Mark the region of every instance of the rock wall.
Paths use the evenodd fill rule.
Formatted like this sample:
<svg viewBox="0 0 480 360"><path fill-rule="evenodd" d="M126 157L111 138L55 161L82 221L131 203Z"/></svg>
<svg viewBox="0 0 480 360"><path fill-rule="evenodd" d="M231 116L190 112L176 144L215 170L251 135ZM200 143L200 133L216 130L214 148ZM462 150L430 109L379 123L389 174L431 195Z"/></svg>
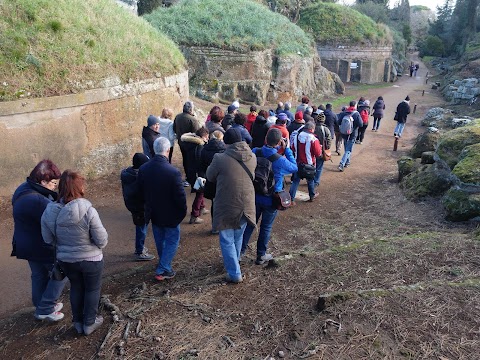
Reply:
<svg viewBox="0 0 480 360"><path fill-rule="evenodd" d="M467 102L480 95L480 86L478 78L469 78L467 79L459 80L455 80L453 84L445 87L443 92L446 99L453 102L457 104Z"/></svg>
<svg viewBox="0 0 480 360"><path fill-rule="evenodd" d="M119 171L130 163L134 153L141 151L141 131L149 114L159 115L164 107L170 107L176 112L181 112L183 102L189 97L188 78L188 71L179 74L163 78L150 79L124 85L116 85L72 95L33 99L26 99L10 102L0 102L0 154L0 168L4 170L0 174L0 196L11 196L13 191L26 177L37 162L45 158L50 158L63 170L67 168L76 168L90 178Z"/></svg>
<svg viewBox="0 0 480 360"><path fill-rule="evenodd" d="M345 83L350 82L371 83L386 82L393 81L392 74L393 65L392 54L392 47L370 47L348 46L338 46L336 47L317 44L317 51L321 59L322 66L339 75L340 79Z"/></svg>

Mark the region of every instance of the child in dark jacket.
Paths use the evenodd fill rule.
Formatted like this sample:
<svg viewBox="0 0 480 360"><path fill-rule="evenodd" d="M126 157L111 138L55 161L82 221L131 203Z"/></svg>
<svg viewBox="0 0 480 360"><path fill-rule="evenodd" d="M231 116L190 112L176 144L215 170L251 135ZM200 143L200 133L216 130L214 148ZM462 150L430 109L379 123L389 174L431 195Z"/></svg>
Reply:
<svg viewBox="0 0 480 360"><path fill-rule="evenodd" d="M155 259L154 255L148 253L148 249L144 245L147 233L147 226L144 215L144 205L139 194L137 183L138 169L149 160L147 156L141 153L136 153L133 157L133 166L123 169L121 173L121 179L122 189L125 205L132 215L133 221L136 227L135 254L136 261L147 261Z"/></svg>

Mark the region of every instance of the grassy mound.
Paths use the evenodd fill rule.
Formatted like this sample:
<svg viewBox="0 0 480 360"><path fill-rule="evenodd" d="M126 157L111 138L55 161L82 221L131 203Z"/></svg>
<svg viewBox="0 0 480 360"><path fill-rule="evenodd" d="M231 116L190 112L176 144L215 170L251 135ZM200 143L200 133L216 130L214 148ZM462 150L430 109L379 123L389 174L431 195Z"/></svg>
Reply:
<svg viewBox="0 0 480 360"><path fill-rule="evenodd" d="M288 54L300 52L304 54L310 51L312 44L311 38L300 28L281 15L270 11L267 7L249 0L182 0L174 6L166 8L159 8L145 17L153 26L171 37L177 44L184 45L208 46L237 51L262 50L273 48L279 54Z"/></svg>
<svg viewBox="0 0 480 360"><path fill-rule="evenodd" d="M39 97L66 94L97 86L102 80L116 75L125 83L131 78L136 79L152 78L156 75L166 76L181 71L186 65L182 54L173 42L150 26L147 22L129 13L120 7L112 0L11 0L0 2L0 101L12 100L22 97Z"/></svg>
<svg viewBox="0 0 480 360"><path fill-rule="evenodd" d="M337 45L365 45L380 46L391 45L393 41L390 30L385 24L377 24L371 18L348 7L340 5L327 3L320 3L306 8L301 11L298 25L306 31L312 33L316 41L322 44Z"/></svg>

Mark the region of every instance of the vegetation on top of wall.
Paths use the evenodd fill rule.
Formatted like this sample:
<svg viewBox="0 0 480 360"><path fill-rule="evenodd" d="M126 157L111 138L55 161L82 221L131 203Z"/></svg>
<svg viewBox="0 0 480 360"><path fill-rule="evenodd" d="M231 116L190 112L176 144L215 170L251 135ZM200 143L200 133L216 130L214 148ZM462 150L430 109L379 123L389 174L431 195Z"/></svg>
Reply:
<svg viewBox="0 0 480 360"><path fill-rule="evenodd" d="M380 23L375 23L371 18L352 9L341 5L326 3L321 3L304 8L300 13L300 18L298 25L306 31L312 33L316 41L322 44L329 45L355 45L388 46L392 44L393 40L388 26Z"/></svg>
<svg viewBox="0 0 480 360"><path fill-rule="evenodd" d="M209 46L228 50L241 51L274 49L277 54L308 53L312 48L312 39L300 28L291 22L284 16L272 12L265 6L250 0L182 0L169 8L158 8L150 14L143 17L153 26L171 37L177 44L189 46Z"/></svg>
<svg viewBox="0 0 480 360"><path fill-rule="evenodd" d="M0 2L0 102L26 97L40 97L67 94L98 86L106 79L114 77L125 83L130 79L143 79L169 75L180 72L186 65L185 59L175 44L169 39L150 26L146 21L133 15L110 0L11 0Z"/></svg>

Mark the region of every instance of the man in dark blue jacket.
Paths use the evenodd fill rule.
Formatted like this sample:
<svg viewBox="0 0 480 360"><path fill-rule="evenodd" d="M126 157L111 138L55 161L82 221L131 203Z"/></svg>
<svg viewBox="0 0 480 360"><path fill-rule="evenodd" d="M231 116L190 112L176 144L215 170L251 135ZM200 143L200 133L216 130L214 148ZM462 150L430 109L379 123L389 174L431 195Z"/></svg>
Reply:
<svg viewBox="0 0 480 360"><path fill-rule="evenodd" d="M274 176L274 193L283 190L283 176L299 171L292 150L288 147L282 138L282 132L278 129L272 129L267 133L266 140L267 144L260 148L254 148L252 151L256 154L257 158L260 156L267 158L278 153L278 146L284 147L284 157L279 155L277 159L272 162L272 169ZM267 253L267 247L270 237L271 230L278 211L273 202L273 195L265 195L255 194L256 222L262 217L257 244L257 253L256 264L260 265L274 258L272 255ZM252 225L248 224L244 233L241 254L245 253L249 241L254 229Z"/></svg>
<svg viewBox="0 0 480 360"><path fill-rule="evenodd" d="M122 191L125 205L132 215L133 222L136 226L135 247L135 257L137 261L147 261L155 259L154 255L148 253L148 249L144 245L147 233L147 228L148 226L145 221L143 200L141 201L142 197L140 196L137 181L138 175L138 171L141 165L148 162L149 158L145 155L141 153L136 153L133 157L133 166L123 169L121 173L121 177Z"/></svg>
<svg viewBox="0 0 480 360"><path fill-rule="evenodd" d="M159 262L156 271L155 278L159 281L174 278L175 272L172 268L171 263L177 251L180 239L180 224L185 217L187 210L186 197L180 172L168 162L168 155L170 147L170 143L168 139L161 137L154 141L155 157L148 162L140 167L138 177L138 183L140 196L145 205L145 219L147 224L151 219L153 232L159 258Z"/></svg>
<svg viewBox="0 0 480 360"><path fill-rule="evenodd" d="M340 131L342 131L342 127L341 124L344 117L349 116L353 119L352 130L350 134L342 133L341 135L344 142L345 152L342 158L338 167L339 171L343 172L345 167L348 167L350 164L350 159L353 148L356 138L358 134L358 129L363 126L363 122L358 111L356 111L356 101L351 101L348 108L340 113L337 117L339 126L340 126Z"/></svg>

